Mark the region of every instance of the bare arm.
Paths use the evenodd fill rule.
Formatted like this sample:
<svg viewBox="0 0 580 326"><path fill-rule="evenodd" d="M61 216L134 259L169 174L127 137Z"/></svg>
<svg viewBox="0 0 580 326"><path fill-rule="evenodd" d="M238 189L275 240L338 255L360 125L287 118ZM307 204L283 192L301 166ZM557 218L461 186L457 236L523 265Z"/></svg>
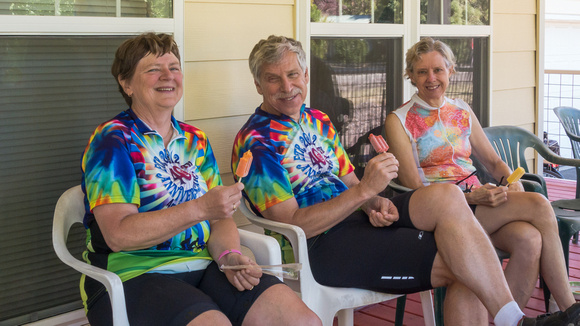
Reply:
<svg viewBox="0 0 580 326"><path fill-rule="evenodd" d="M506 163L502 161L493 148L475 115L471 109L469 109L472 121L472 132L469 139L472 147L472 153L477 160L482 163L494 178L494 179L499 181L503 178L503 183L504 185L507 178L512 172ZM515 191L523 191L523 187L520 181L510 186L509 189Z"/></svg>
<svg viewBox="0 0 580 326"><path fill-rule="evenodd" d="M211 233L207 244L211 255L219 266L224 265L228 266L241 265L258 265L246 255L241 255L235 252L225 254L222 258L218 260L220 254L227 250L241 250L239 234L236 225L233 219L211 220ZM230 283L236 287L240 291L249 290L259 283L262 273L259 268L248 268L239 270L223 270Z"/></svg>
<svg viewBox="0 0 580 326"><path fill-rule="evenodd" d="M402 125L398 117L393 112L387 116L385 123L386 140L390 147L389 152L393 154L398 160L400 164L399 168L398 179L401 185L412 189L416 189L424 186L418 172L412 150L411 142Z"/></svg>
<svg viewBox="0 0 580 326"><path fill-rule="evenodd" d="M170 208L156 211L140 213L134 204L107 204L95 207L93 211L107 245L114 251L144 249L163 242L180 232L204 220L221 219L232 219L233 205L239 202L243 185L237 183L231 186L220 186L213 188L201 197Z"/></svg>
<svg viewBox="0 0 580 326"><path fill-rule="evenodd" d="M377 205L366 204L369 200L375 198L378 193L385 189L391 179L397 176L398 163L392 154L381 154L370 160L366 166L363 178L359 181L355 174L351 173L341 178L349 188L338 196L330 200L313 205L309 207L299 208L296 200L292 198L271 207L262 212L263 216L269 219L299 226L303 229L308 238L320 234L343 220L362 205L367 213L372 209L386 210L386 207L376 207Z"/></svg>

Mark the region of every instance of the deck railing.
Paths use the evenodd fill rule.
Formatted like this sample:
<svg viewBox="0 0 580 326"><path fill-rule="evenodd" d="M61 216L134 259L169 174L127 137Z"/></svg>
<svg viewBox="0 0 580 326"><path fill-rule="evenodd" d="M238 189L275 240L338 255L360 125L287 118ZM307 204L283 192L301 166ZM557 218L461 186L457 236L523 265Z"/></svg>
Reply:
<svg viewBox="0 0 580 326"><path fill-rule="evenodd" d="M570 142L557 117L553 112L553 108L560 106L570 106L580 109L580 71L574 70L545 70L544 79L544 124L543 129L548 135L548 139L557 141L560 147L560 155L567 157L573 157Z"/></svg>

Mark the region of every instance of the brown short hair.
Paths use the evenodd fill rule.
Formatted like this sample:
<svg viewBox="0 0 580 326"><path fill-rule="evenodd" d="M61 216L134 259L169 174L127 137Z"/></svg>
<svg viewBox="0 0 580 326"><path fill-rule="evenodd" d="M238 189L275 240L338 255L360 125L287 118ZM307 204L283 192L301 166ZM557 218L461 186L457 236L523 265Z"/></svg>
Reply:
<svg viewBox="0 0 580 326"><path fill-rule="evenodd" d="M119 90L128 105L132 106L132 99L125 92L119 82L119 78L122 80L131 80L135 72L136 67L140 60L149 54L155 55L159 57L167 53L171 52L180 60L178 47L172 35L160 33L156 34L151 31L129 39L123 42L116 51L114 60L111 68L111 72L117 82Z"/></svg>

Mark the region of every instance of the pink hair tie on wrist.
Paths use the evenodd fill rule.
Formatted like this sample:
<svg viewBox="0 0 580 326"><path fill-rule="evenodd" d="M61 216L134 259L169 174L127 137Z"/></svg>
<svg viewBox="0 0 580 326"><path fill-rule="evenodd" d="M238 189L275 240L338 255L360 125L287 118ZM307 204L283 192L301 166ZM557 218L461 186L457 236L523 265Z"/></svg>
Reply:
<svg viewBox="0 0 580 326"><path fill-rule="evenodd" d="M224 251L218 256L218 257L217 261L221 260L225 255L232 253L236 253L240 255L242 255L241 251L234 249L228 249Z"/></svg>

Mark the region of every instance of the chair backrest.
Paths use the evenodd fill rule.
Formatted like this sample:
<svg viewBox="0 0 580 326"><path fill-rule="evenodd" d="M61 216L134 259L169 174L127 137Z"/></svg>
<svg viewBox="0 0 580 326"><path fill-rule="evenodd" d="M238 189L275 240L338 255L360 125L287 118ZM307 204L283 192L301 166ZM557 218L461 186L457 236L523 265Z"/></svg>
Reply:
<svg viewBox="0 0 580 326"><path fill-rule="evenodd" d="M513 170L521 166L526 172L530 172L525 156L525 150L530 147L535 149L537 145L537 142L541 142L536 136L522 128L511 126L497 126L484 128L484 131L496 152L507 165Z"/></svg>
<svg viewBox="0 0 580 326"><path fill-rule="evenodd" d="M84 197L80 184L65 191L58 201L55 210L53 224L53 244L55 251L60 259L67 264L71 259L78 260L70 254L66 245L70 228L76 223L82 223L85 214Z"/></svg>
<svg viewBox="0 0 580 326"><path fill-rule="evenodd" d="M123 286L120 278L114 273L88 264L75 258L69 251L66 245L67 240L70 229L75 223L82 223L85 214L84 199L84 194L80 185L68 189L62 194L56 205L54 214L52 235L53 239L53 245L55 252L61 261L78 271L102 283L108 291L111 302L113 314L113 321L115 326L121 325L122 326L129 325L126 310Z"/></svg>
<svg viewBox="0 0 580 326"><path fill-rule="evenodd" d="M570 140L574 158L579 159L580 157L580 110L570 107L557 107L553 109L556 115L559 119L566 133ZM577 184L576 193L576 198L580 198L580 168L576 167Z"/></svg>

